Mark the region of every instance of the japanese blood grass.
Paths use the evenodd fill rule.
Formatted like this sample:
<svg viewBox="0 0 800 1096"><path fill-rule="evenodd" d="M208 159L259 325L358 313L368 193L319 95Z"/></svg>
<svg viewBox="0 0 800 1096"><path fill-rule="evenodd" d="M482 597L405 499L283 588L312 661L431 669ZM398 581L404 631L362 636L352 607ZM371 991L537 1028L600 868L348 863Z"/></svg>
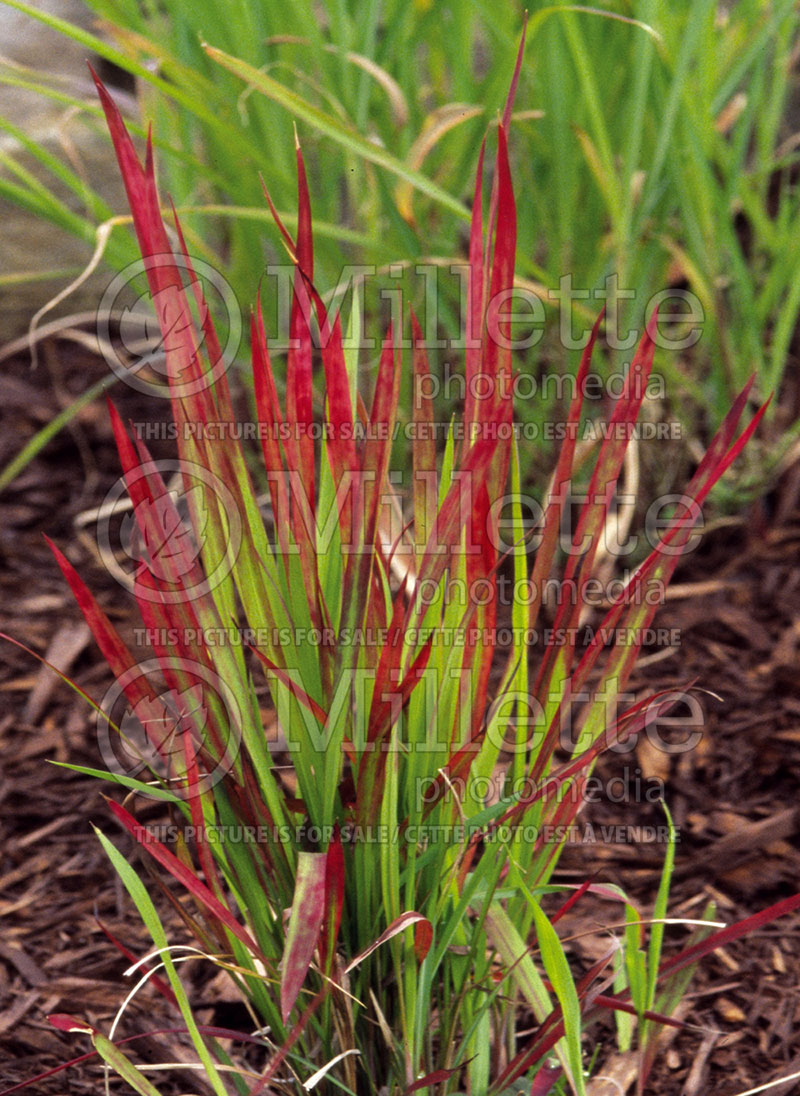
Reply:
<svg viewBox="0 0 800 1096"><path fill-rule="evenodd" d="M584 1092L581 1034L603 1008L627 1012L652 1025L670 1021L656 1008L674 1004L675 976L720 941L747 931L748 921L709 938L659 969L661 929L655 928L646 958L629 909L628 950L612 994L614 950L576 981L554 925L589 890L621 902L614 889L584 883L549 920L541 907L564 839L597 755L670 708L671 696L646 697L622 712L615 710L655 610L653 592L669 580L708 493L757 429L763 407L736 439L752 381L738 395L658 544L605 616L617 642L549 645L531 666L525 634L539 622L542 585L553 569L575 455L576 431L569 429L560 450L530 572L520 501L520 464L513 437L507 321L496 305L513 281L517 218L505 137L513 93L498 129L494 179L484 232L483 150L477 170L470 235L465 366L469 391L459 429L453 423L440 467L434 442L427 356L414 318L413 520L407 528L393 518L397 502L389 477L402 365L398 330L386 332L369 408L355 392L353 359L345 352L340 317L330 318L315 287L310 201L302 155L297 149L298 211L296 238L276 219L295 269L285 407L280 405L259 302L252 317L253 377L274 532L266 530L240 443L199 427L236 421L225 373L209 383L221 350L196 278L185 288L180 271L193 269L176 219L181 261L174 259L157 196L151 147L142 168L114 102L98 82L164 338L183 474L202 469L189 496L198 560L155 462L111 406L112 425L142 541L149 548L135 576L135 595L164 680L157 689L63 553L53 550L98 643L158 757L148 779L108 773L127 794L109 809L177 891L173 899L204 953L226 966L265 1033L268 1060L257 1079L236 1073L214 1034L196 1025L156 908L136 872L106 836L100 838L151 933L177 1005L213 1092L297 1090L330 1063L324 1084L355 1093L427 1090L499 1094L521 1076L543 1093L562 1076L576 1093ZM582 593L592 574L625 452L627 429L609 431L598 455L562 577ZM624 428L636 422L653 358L653 322L636 352L610 420ZM505 555L530 597L513 605L513 643L506 657L493 644L498 615L496 577ZM261 663L297 784L281 780L269 748L253 673ZM184 826L173 849L140 821L140 796L157 797ZM151 1084L104 1038L78 1021L105 1060L143 1093ZM577 425L599 319L581 361L567 423ZM558 605L553 633L577 630L584 598ZM314 314L325 398L322 424L314 417ZM204 642L238 624L255 638L251 658L243 645ZM536 1016L537 1030L521 1049L514 1038L518 1004ZM504 795L488 803L483 789L510 753ZM570 760L555 763L565 725L578 728ZM500 505L507 492L512 516L508 551L501 536ZM196 484L222 483L237 513L224 512L218 495ZM228 536L236 519L246 531L235 551ZM670 859L656 914L664 918ZM759 916L769 918L799 903L794 899ZM458 598L458 587L490 595ZM591 697L578 720L578 698Z"/></svg>

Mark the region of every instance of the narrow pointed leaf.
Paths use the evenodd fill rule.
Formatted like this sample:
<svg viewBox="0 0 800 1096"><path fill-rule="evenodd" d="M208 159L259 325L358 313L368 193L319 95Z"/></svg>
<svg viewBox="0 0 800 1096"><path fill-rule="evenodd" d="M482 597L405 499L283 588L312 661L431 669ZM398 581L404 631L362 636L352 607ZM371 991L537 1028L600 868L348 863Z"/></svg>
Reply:
<svg viewBox="0 0 800 1096"><path fill-rule="evenodd" d="M349 973L378 948L383 944L405 930L412 925L424 922L430 925L429 920L422 915L413 911L407 911L392 921L386 930L366 948L359 953L345 968L345 973Z"/></svg>
<svg viewBox="0 0 800 1096"><path fill-rule="evenodd" d="M123 807L109 799L108 804L112 812L139 844L148 852L176 879L185 886L192 896L216 918L256 956L264 957L248 932L202 881L144 827Z"/></svg>
<svg viewBox="0 0 800 1096"><path fill-rule="evenodd" d="M298 855L295 888L282 964L281 983L281 1012L284 1024L288 1019L305 979L320 937L326 902L326 854L301 851Z"/></svg>

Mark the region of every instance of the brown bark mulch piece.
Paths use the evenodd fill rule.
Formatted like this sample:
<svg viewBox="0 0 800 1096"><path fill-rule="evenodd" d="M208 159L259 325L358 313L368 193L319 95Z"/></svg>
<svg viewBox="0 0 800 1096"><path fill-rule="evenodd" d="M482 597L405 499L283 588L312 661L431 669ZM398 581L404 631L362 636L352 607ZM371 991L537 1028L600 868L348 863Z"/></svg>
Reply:
<svg viewBox="0 0 800 1096"><path fill-rule="evenodd" d="M642 666L635 671L630 691L684 689L696 679L692 694L703 710L698 742L690 749L667 754L641 735L631 754L602 758L596 774L609 793L580 816L622 840L568 847L559 867L582 881L589 875L620 885L648 914L658 883L666 846L646 839L666 822L660 806L649 798L660 786L679 832L669 916L697 918L709 899L717 903L717 919L730 925L800 889L800 512L795 467L768 502L781 513L781 525L767 523L762 503L755 507L745 523L710 531L678 570L673 590L655 620L658 628L679 630L679 647L643 652ZM789 915L703 961L690 988L691 1011L684 1019L702 1029L668 1034L647 1091L662 1096L729 1096L798 1072L800 1063L800 914ZM667 928L667 946L679 951L690 930ZM586 931L592 931L592 913L585 907L578 915ZM574 945L590 959L592 935ZM800 1091L798 1079L768 1092ZM790 510L781 507L787 497L794 503Z"/></svg>

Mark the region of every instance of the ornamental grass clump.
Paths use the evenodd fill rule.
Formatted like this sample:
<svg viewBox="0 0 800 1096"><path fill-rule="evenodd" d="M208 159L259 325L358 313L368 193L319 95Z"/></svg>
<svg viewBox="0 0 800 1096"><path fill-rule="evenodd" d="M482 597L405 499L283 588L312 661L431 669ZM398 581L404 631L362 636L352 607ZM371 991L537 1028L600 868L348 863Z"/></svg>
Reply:
<svg viewBox="0 0 800 1096"><path fill-rule="evenodd" d="M751 388L740 394L648 558L636 569L585 650L570 638L576 636L632 426L637 420L653 361L656 317L638 345L605 438L600 444L562 575L580 595L558 603L548 642L530 659L545 583L555 569L575 458L583 392L601 317L583 353L557 462L533 541L522 517L520 468L513 427L513 365L506 305L514 277L516 212L506 144L512 96L498 127L493 186L484 210L483 151L477 169L470 236L463 419L450 425L443 453L437 453L427 357L417 322L412 316L414 390L410 522L389 476L403 363L398 329L386 331L369 402L356 388L357 360L315 286L310 199L298 146L298 229L294 238L274 215L295 270L289 348L280 383L273 369L259 301L252 316L253 380L269 515L263 515L244 450L230 427L236 421L217 336L177 220L174 253L157 195L151 146L142 167L115 104L98 81L161 328L181 472L191 513L186 523L145 444L109 409L142 550L132 584L154 657L144 667L58 547L53 552L117 681L117 691L146 740L135 747L131 721L100 712L138 763L107 773L123 795L108 807L137 845L195 940L171 939L141 878L106 835L97 834L153 937L155 951L142 962L194 1042L198 1067L214 1093L296 1091L502 1093L522 1078L530 1092L584 1091L583 1031L604 1009L640 1019L641 1085L652 1060L652 1034L668 1019L688 969L710 948L747 930L748 922L702 938L659 967L663 924L654 924L646 951L640 915L614 887L553 885L551 875L598 755L668 712L675 697L657 694L623 708L621 696L662 591L687 545L704 499L753 434L764 409L735 437ZM617 902L627 931L590 970L573 976L555 925L588 889ZM236 1033L197 1024L180 975L180 961L200 955L228 971L254 1020L250 1032ZM53 1022L91 1034L96 1051L140 1093L157 1091L125 1048L75 1018L59 1016ZM500 568L513 571L515 591L506 650L496 648ZM140 814L156 798L170 814L170 827L147 826ZM673 846L671 840L655 917L663 919ZM566 891L561 908L541 906L546 893ZM269 705L256 694L262 671L269 686ZM236 631L246 642L219 642ZM531 1030L517 1038L517 1017Z"/></svg>

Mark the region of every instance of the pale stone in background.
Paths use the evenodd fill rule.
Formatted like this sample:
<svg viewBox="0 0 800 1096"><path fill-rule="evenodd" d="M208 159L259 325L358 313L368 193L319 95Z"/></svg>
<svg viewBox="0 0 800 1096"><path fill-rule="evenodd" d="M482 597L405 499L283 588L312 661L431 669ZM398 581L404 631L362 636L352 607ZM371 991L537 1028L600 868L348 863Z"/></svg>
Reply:
<svg viewBox="0 0 800 1096"><path fill-rule="evenodd" d="M97 61L86 48L11 8L0 6L0 115L41 144L99 191L114 212L127 211L124 192L110 143L96 134L81 115L38 94L10 86L2 79L10 70L5 61L24 65L58 77L61 89L76 98L96 103L96 93L87 68L87 61ZM0 197L0 344L25 331L33 314L72 280L89 262L95 246ZM76 213L86 212L81 200L47 172L13 135L0 130L0 152L12 157L49 187ZM111 274L103 267L49 318L95 307ZM38 0L37 7L93 31L93 13L78 0ZM73 274L9 285L9 276L24 274L46 275L70 268ZM0 162L0 177L15 179L7 164Z"/></svg>

